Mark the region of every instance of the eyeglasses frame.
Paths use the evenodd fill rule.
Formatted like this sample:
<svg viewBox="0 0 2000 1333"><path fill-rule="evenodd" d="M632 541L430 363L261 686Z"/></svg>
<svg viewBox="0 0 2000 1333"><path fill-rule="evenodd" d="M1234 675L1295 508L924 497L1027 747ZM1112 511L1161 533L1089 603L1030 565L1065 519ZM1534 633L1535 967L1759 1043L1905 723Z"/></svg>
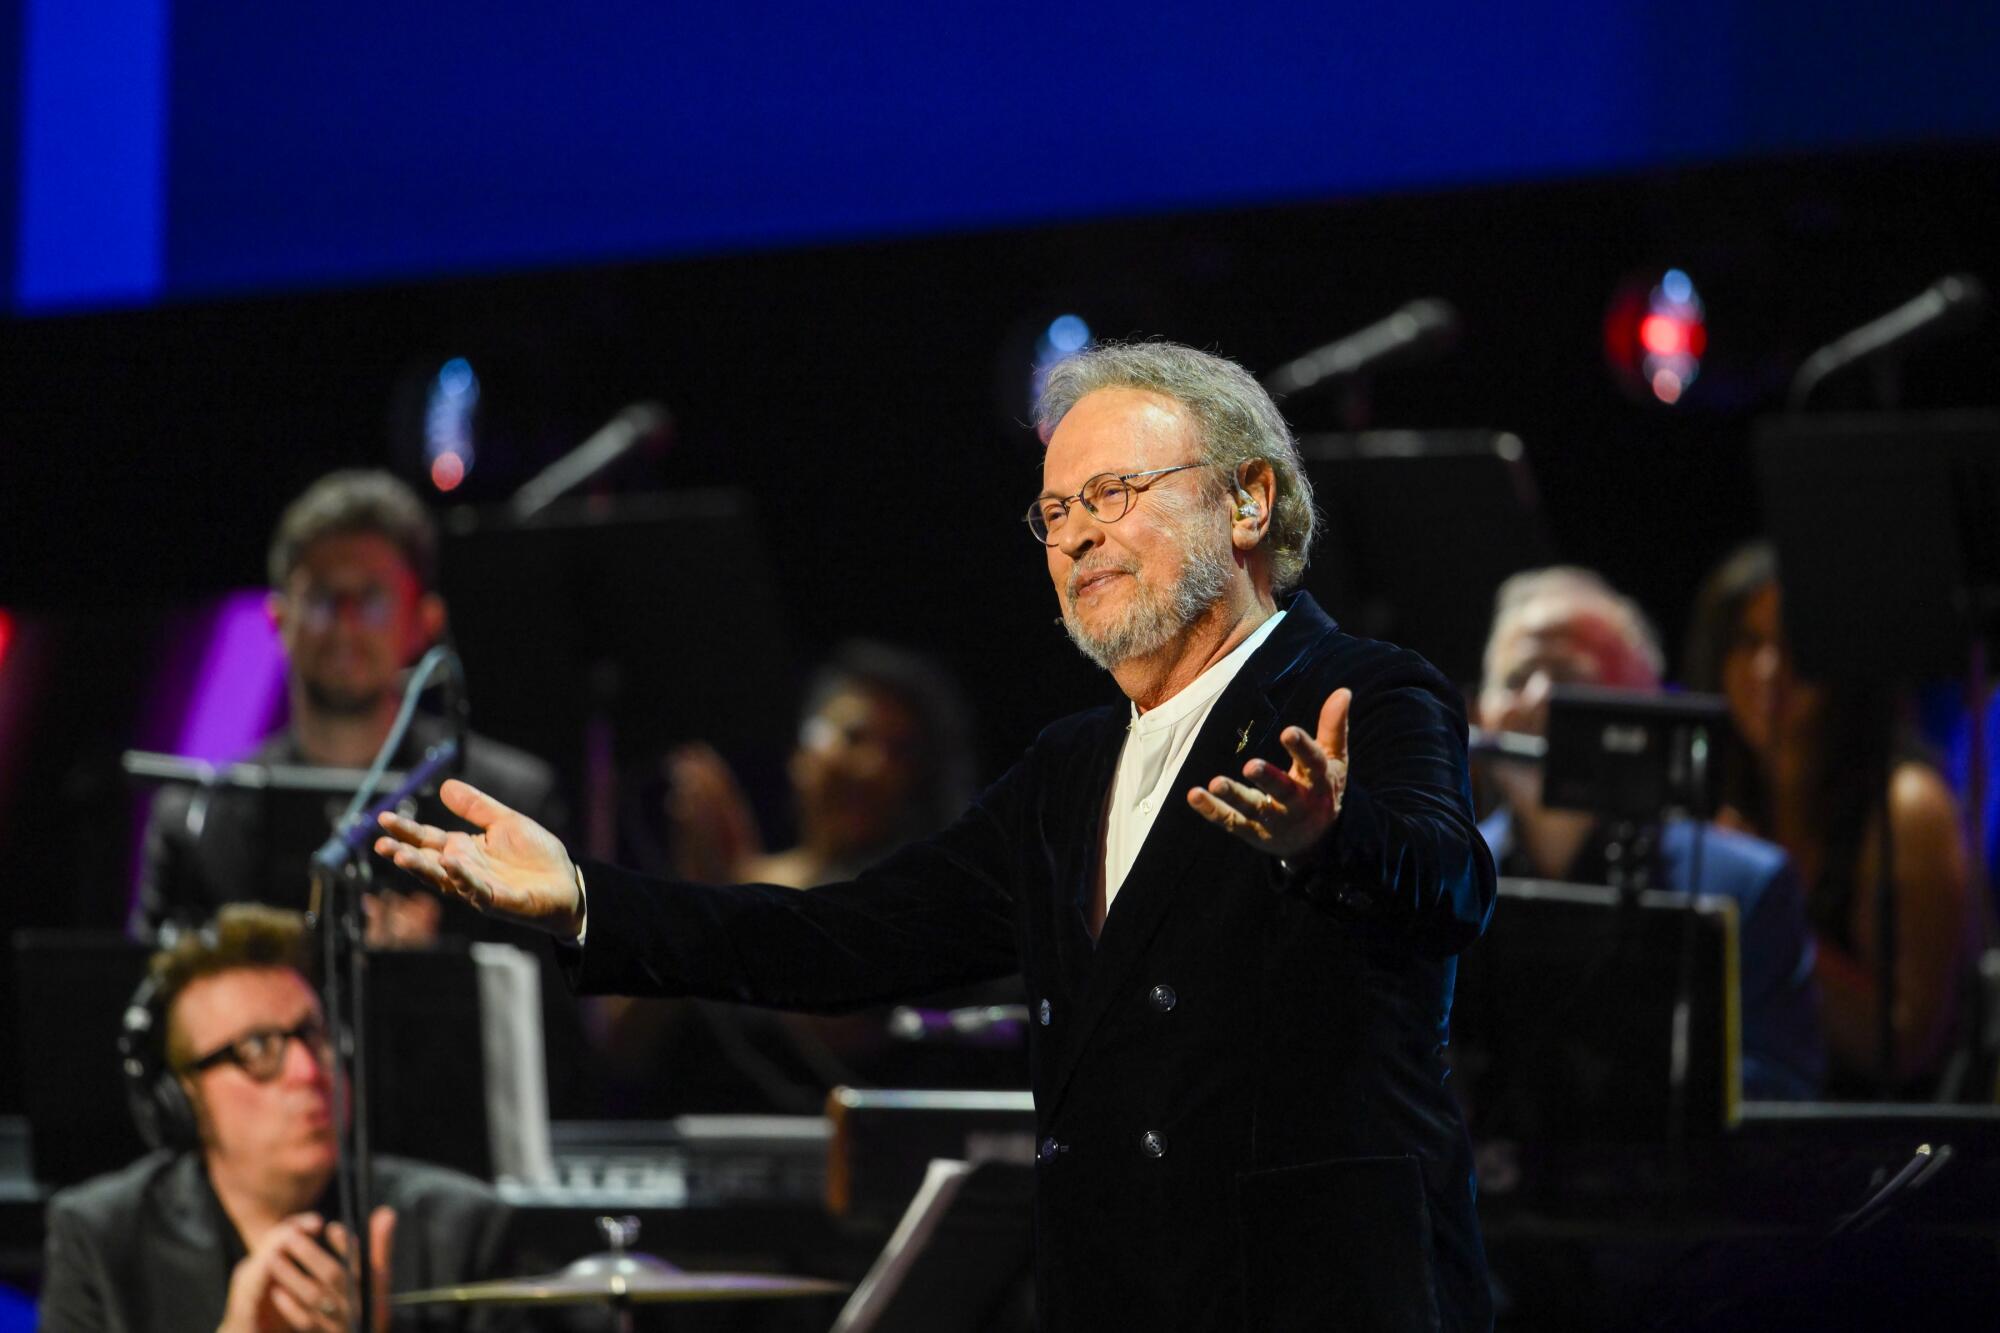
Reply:
<svg viewBox="0 0 2000 1333"><path fill-rule="evenodd" d="M306 1046L316 1059L324 1060L331 1050L331 1034L324 1019L317 1015L310 1015L289 1029L262 1027L249 1030L185 1064L178 1072L189 1077L227 1063L236 1065L247 1076L257 1083L274 1082L283 1070L285 1056L292 1041ZM261 1077L252 1069L240 1049L243 1043L254 1038L283 1038L285 1045L280 1047L277 1063L270 1075Z"/></svg>
<svg viewBox="0 0 2000 1333"><path fill-rule="evenodd" d="M1189 463L1123 474L1100 473L1088 478L1078 492L1059 501L1066 517L1072 504L1081 504L1099 523L1114 523L1130 513L1133 506L1128 504L1125 512L1107 520L1084 498L1084 494L1098 481L1108 478L1129 484L1141 478L1159 478L1172 473L1211 465L1203 460ZM1041 506L1049 497L1041 497L1032 503L1023 520L1029 527L1031 535L1035 535L1035 523L1040 516ZM1049 548L1058 544L1052 531L1048 537L1035 536L1037 543ZM1135 495L1144 493L1154 482L1145 486L1132 486Z"/></svg>

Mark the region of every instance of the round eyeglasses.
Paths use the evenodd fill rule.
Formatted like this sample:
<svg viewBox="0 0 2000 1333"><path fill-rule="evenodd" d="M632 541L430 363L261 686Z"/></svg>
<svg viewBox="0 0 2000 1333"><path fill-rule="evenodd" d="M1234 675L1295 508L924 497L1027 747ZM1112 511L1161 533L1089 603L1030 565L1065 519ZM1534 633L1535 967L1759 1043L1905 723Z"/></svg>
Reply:
<svg viewBox="0 0 2000 1333"><path fill-rule="evenodd" d="M1099 523L1115 523L1129 512L1139 493L1163 476L1205 465L1197 462L1125 474L1099 474L1089 479L1077 493L1067 498L1046 495L1033 502L1025 516L1025 521L1036 540L1045 545L1054 545L1058 542L1071 505L1079 502Z"/></svg>
<svg viewBox="0 0 2000 1333"><path fill-rule="evenodd" d="M274 1081L281 1074L290 1041L298 1041L320 1063L325 1064L331 1057L331 1042L324 1020L313 1014L290 1029L258 1028L245 1033L189 1063L185 1072L197 1073L224 1063L234 1063L254 1080L261 1083Z"/></svg>

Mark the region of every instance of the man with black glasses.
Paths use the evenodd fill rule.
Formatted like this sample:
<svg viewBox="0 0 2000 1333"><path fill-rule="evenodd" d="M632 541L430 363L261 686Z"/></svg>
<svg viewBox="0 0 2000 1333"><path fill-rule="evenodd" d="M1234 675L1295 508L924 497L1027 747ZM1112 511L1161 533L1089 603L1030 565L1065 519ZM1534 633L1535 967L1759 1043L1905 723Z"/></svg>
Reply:
<svg viewBox="0 0 2000 1333"><path fill-rule="evenodd" d="M556 934L583 989L695 995L794 1008L848 1007L1022 971L1027 983L1038 1136L1036 1270L1041 1329L1483 1329L1491 1320L1464 1130L1442 1080L1456 954L1482 931L1494 898L1494 867L1472 819L1462 703L1446 680L1413 653L1344 635L1298 588L1315 520L1292 434L1257 382L1233 362L1168 343L1099 347L1054 367L1039 405L1046 485L1026 515L1075 644L1114 677L1128 702L1060 720L952 826L840 884L812 891L662 882L570 859L558 839L482 792L449 783L444 803L484 832L471 836L388 816L379 849L444 891Z"/></svg>
<svg viewBox="0 0 2000 1333"><path fill-rule="evenodd" d="M173 947L156 954L128 1018L121 1048L136 1118L158 1150L122 1170L63 1191L50 1202L40 1326L49 1333L89 1330L348 1330L358 1302L342 1260L358 1243L339 1224L331 1190L341 1115L331 1075L329 1040L317 995L306 977L307 941L300 916L252 904L226 907L211 928L183 933ZM377 1328L389 1328L386 1292L498 1277L510 1212L480 1183L449 1171L391 1157L373 1163L374 1210L366 1241L377 1282Z"/></svg>

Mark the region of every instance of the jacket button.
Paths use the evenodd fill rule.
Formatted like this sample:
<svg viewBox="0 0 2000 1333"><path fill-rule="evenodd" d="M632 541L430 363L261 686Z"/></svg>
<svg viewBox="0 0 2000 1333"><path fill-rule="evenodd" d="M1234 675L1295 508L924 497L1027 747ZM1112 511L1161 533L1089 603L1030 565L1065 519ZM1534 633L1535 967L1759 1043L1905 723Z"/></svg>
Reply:
<svg viewBox="0 0 2000 1333"><path fill-rule="evenodd" d="M1047 1163L1053 1160L1062 1147L1052 1135L1043 1139L1038 1148L1037 1156L1041 1162Z"/></svg>
<svg viewBox="0 0 2000 1333"><path fill-rule="evenodd" d="M1148 1156L1156 1159L1162 1157L1166 1151L1167 1145L1165 1135L1155 1130L1146 1130L1141 1137L1141 1149Z"/></svg>
<svg viewBox="0 0 2000 1333"><path fill-rule="evenodd" d="M1052 1008L1051 1001L1047 998L1042 998L1039 1003L1037 1014L1039 1024L1046 1027L1050 1025L1052 1020Z"/></svg>
<svg viewBox="0 0 2000 1333"><path fill-rule="evenodd" d="M1172 986L1164 984L1155 984L1149 992L1149 1003L1156 1012L1165 1013L1173 1009L1177 1003L1177 994Z"/></svg>

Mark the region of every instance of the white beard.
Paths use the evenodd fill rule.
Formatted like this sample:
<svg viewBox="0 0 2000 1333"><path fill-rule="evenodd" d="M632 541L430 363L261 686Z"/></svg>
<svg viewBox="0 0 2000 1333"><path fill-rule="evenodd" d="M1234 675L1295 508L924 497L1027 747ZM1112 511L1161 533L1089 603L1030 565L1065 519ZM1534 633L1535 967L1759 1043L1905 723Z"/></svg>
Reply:
<svg viewBox="0 0 2000 1333"><path fill-rule="evenodd" d="M1108 671L1131 659L1149 656L1163 649L1221 598L1235 569L1226 531L1218 538L1214 529L1202 526L1183 547L1183 564L1172 586L1166 588L1138 581L1136 568L1105 562L1071 569L1062 604L1064 626L1073 643L1091 662ZM1079 578L1112 566L1134 576L1136 593L1122 617L1101 631L1083 625L1075 609ZM1184 532L1198 527L1195 523L1175 524Z"/></svg>

